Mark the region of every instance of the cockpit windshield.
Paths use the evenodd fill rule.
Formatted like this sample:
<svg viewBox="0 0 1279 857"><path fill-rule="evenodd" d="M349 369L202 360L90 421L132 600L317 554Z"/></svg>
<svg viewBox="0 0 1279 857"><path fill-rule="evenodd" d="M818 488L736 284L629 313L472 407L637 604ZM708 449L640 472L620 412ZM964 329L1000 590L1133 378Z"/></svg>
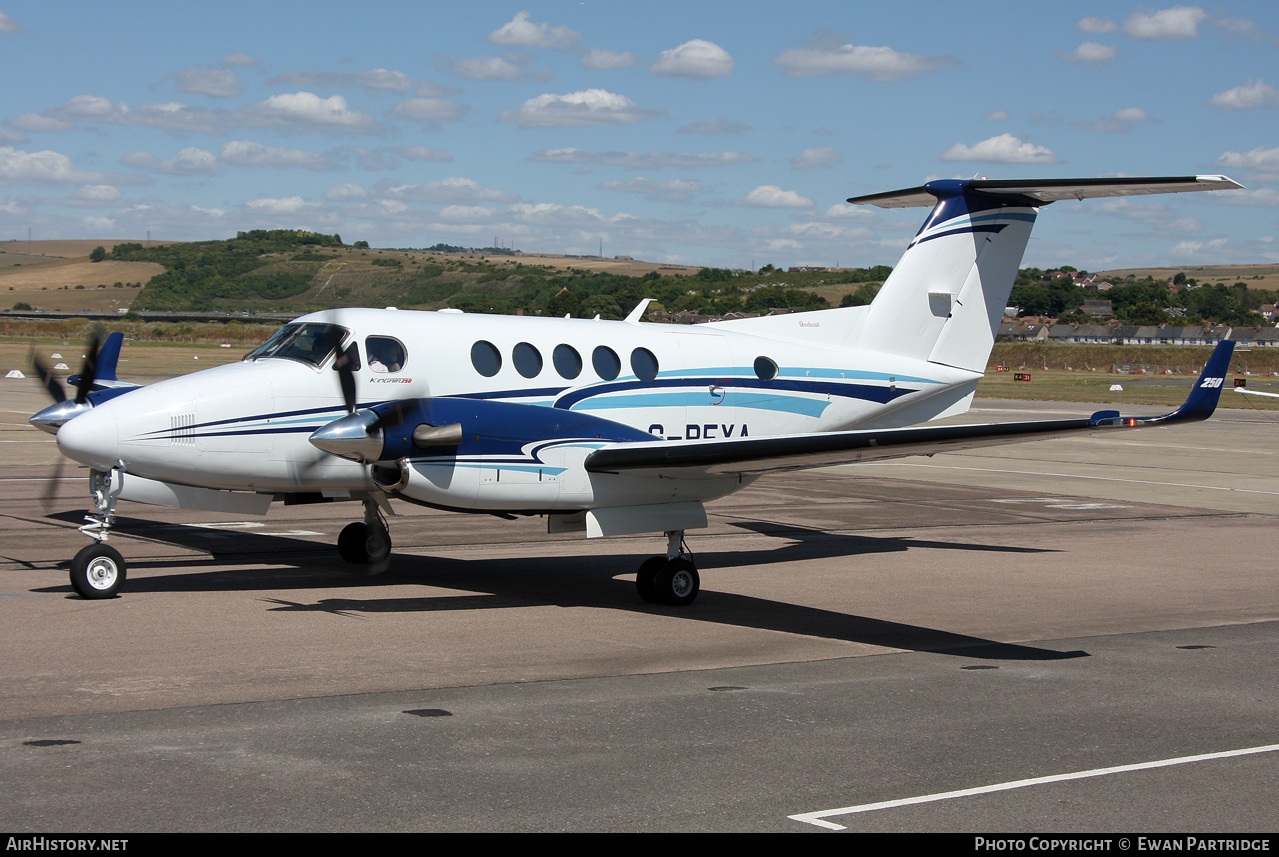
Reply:
<svg viewBox="0 0 1279 857"><path fill-rule="evenodd" d="M280 358L296 360L318 368L332 355L347 335L347 330L337 325L324 323L296 323L286 325L278 331L262 346L245 357L248 361L266 358Z"/></svg>

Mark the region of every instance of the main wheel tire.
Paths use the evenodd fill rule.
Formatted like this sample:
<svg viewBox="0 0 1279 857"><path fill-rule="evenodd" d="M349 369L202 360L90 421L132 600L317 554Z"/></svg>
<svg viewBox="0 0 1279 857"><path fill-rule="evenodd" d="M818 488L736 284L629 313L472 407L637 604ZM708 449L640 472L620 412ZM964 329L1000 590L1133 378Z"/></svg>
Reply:
<svg viewBox="0 0 1279 857"><path fill-rule="evenodd" d="M654 556L644 561L639 568L636 575L636 586L641 599L648 603L662 603L656 594L655 585L655 578L666 565L668 560L663 556Z"/></svg>
<svg viewBox="0 0 1279 857"><path fill-rule="evenodd" d="M126 580L127 565L119 552L107 544L95 543L80 550L71 563L70 574L70 582L74 590L85 599L105 599L115 597Z"/></svg>
<svg viewBox="0 0 1279 857"><path fill-rule="evenodd" d="M654 591L658 601L673 606L685 606L691 604L697 597L700 587L700 579L696 568L691 561L682 557L666 561L654 579Z"/></svg>
<svg viewBox="0 0 1279 857"><path fill-rule="evenodd" d="M362 522L353 522L345 527L340 533L337 544L339 554L346 562L364 564L370 561L368 550L368 527Z"/></svg>

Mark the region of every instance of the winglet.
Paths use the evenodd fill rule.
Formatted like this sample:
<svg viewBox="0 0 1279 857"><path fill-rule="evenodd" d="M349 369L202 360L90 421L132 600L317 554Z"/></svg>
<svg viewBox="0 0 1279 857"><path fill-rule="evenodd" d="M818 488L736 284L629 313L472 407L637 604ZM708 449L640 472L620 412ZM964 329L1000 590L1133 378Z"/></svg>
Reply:
<svg viewBox="0 0 1279 857"><path fill-rule="evenodd" d="M1228 372L1235 342L1231 340L1221 340L1208 360L1202 373L1184 404L1162 422L1173 422L1190 421L1207 419L1213 412L1217 406L1224 383L1225 376Z"/></svg>
<svg viewBox="0 0 1279 857"><path fill-rule="evenodd" d="M1175 411L1164 415L1148 417L1122 417L1113 411L1103 411L1093 414L1091 421L1094 426L1120 426L1129 427L1158 424L1163 425L1204 420L1211 416L1217 406L1224 383L1225 376L1228 372L1235 341L1222 339L1218 344L1207 362L1203 371L1185 402Z"/></svg>

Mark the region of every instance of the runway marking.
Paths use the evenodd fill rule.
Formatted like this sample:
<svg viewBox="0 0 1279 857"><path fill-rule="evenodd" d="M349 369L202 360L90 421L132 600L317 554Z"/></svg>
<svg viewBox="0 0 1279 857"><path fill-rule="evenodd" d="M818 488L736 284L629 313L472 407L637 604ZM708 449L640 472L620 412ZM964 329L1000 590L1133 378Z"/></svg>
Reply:
<svg viewBox="0 0 1279 857"><path fill-rule="evenodd" d="M1185 487L1209 490L1229 491L1279 496L1279 492L1219 486L1203 485L1188 483L1175 483L1061 473L948 466L942 465L889 462L866 462L855 465L845 465L859 468L877 466L920 467L924 468L1024 475L1070 478L1152 485L1168 487Z"/></svg>
<svg viewBox="0 0 1279 857"><path fill-rule="evenodd" d="M75 477L58 477L55 479L43 477L22 477L0 478L0 482L38 482L61 481L78 481L83 479L83 476Z"/></svg>
<svg viewBox="0 0 1279 857"><path fill-rule="evenodd" d="M822 820L828 817L860 813L1023 788L1033 786L1179 765L1270 752L1279 751L1279 743L1257 747L1188 756L1155 761L1019 780L967 789L833 809L790 815L790 819L833 830L846 830L844 826Z"/></svg>

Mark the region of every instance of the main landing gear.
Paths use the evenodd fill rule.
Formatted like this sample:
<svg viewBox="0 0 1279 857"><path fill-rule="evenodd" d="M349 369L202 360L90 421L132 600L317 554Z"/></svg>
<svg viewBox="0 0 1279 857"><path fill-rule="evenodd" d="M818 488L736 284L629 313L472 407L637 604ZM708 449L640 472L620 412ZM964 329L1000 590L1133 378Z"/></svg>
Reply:
<svg viewBox="0 0 1279 857"><path fill-rule="evenodd" d="M377 573L385 569L389 562L392 545L387 526L376 501L367 497L364 501L365 521L348 524L341 532L338 539L338 550L341 557L349 563L367 565L371 566L370 573Z"/></svg>
<svg viewBox="0 0 1279 857"><path fill-rule="evenodd" d="M115 469L108 471L90 471L90 487L95 505L94 510L85 515L86 524L78 529L96 541L79 551L71 563L70 582L74 590L82 597L88 599L105 599L115 597L126 580L127 565L119 552L106 544L114 518L116 502L123 485L121 474Z"/></svg>
<svg viewBox="0 0 1279 857"><path fill-rule="evenodd" d="M636 585L640 596L645 602L677 606L690 605L697 597L700 586L700 578L691 557L681 551L684 533L680 531L667 531L668 544L667 555L652 557L642 563L636 575Z"/></svg>

